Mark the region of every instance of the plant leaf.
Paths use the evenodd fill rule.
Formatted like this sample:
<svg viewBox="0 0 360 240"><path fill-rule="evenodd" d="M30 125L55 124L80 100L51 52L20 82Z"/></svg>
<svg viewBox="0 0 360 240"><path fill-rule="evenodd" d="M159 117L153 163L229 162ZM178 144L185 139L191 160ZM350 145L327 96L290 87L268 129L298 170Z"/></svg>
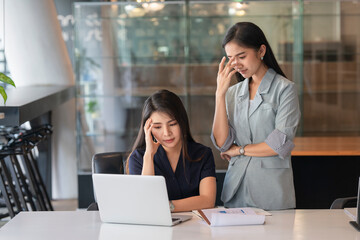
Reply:
<svg viewBox="0 0 360 240"><path fill-rule="evenodd" d="M11 78L2 73L0 73L0 81L11 85L15 87L16 87L15 84Z"/></svg>
<svg viewBox="0 0 360 240"><path fill-rule="evenodd" d="M4 104L5 104L7 99L7 95L4 88L1 86L0 87L0 93L2 96L4 100Z"/></svg>

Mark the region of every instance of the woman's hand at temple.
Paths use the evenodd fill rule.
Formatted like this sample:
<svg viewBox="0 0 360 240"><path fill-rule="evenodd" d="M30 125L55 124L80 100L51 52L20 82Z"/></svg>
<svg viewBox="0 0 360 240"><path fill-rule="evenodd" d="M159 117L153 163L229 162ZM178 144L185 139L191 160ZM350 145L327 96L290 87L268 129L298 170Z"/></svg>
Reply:
<svg viewBox="0 0 360 240"><path fill-rule="evenodd" d="M145 153L143 159L143 164L142 175L153 175L155 174L154 167L154 159L153 161L154 155L155 155L160 144L159 142L153 140L152 129L152 119L150 118L145 122L144 129L145 136L146 148Z"/></svg>
<svg viewBox="0 0 360 240"><path fill-rule="evenodd" d="M152 131L152 119L150 118L145 122L144 129L146 145L146 153L148 153L152 155L155 155L160 144L158 141L153 141L157 139L153 138Z"/></svg>
<svg viewBox="0 0 360 240"><path fill-rule="evenodd" d="M226 57L223 57L219 65L219 68L217 76L217 83L216 96L215 111L213 125L212 129L214 138L217 145L222 146L225 142L227 138L229 130L228 121L226 111L225 96L227 91L230 86L231 78L236 72L232 66L236 57L231 57L226 65L225 64Z"/></svg>
<svg viewBox="0 0 360 240"><path fill-rule="evenodd" d="M237 70L233 69L232 64L235 58L236 57L231 57L226 65L225 64L226 57L223 57L219 65L219 67L217 77L217 84L216 95L219 96L224 96L230 86L231 79L232 77L236 72L236 71Z"/></svg>

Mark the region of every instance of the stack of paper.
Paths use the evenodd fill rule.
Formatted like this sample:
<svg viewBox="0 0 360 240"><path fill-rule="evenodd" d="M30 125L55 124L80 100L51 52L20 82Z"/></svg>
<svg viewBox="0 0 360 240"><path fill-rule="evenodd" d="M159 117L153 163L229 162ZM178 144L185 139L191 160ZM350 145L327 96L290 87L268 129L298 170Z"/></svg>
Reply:
<svg viewBox="0 0 360 240"><path fill-rule="evenodd" d="M258 214L251 208L214 208L210 209L197 210L197 211L193 212L198 215L211 226L224 226L241 225L245 225L264 224L265 220L265 216L268 213L264 211L260 214Z"/></svg>

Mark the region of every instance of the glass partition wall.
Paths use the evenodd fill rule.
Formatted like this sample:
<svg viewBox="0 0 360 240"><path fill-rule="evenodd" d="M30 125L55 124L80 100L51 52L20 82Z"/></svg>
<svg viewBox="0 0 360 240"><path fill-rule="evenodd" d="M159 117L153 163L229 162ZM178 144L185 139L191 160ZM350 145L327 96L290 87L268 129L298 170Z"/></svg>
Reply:
<svg viewBox="0 0 360 240"><path fill-rule="evenodd" d="M360 134L359 108L360 104L360 57L360 30L357 26L360 22L360 7L358 1L248 1L244 2L202 1L180 1L150 2L133 2L99 3L74 3L77 94L77 134L79 173L91 171L91 158L94 153L116 151L129 151L138 131L143 101L156 90L166 88L178 94L182 99L187 109L194 138L198 141L213 148L216 164L217 169L227 169L227 162L220 159L218 151L214 149L210 140L211 127L214 111L217 68L224 52L221 46L222 39L228 27L239 21L251 21L260 26L265 33L281 66L288 78L297 84L302 110L302 119L298 131L298 136L347 136Z"/></svg>

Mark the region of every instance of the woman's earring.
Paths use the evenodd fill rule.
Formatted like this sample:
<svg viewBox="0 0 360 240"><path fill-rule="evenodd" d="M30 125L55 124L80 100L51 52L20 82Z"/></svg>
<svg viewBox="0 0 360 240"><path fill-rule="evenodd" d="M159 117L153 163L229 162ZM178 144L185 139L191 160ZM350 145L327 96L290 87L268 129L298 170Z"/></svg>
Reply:
<svg viewBox="0 0 360 240"><path fill-rule="evenodd" d="M261 59L262 61L264 57L261 57Z"/></svg>

